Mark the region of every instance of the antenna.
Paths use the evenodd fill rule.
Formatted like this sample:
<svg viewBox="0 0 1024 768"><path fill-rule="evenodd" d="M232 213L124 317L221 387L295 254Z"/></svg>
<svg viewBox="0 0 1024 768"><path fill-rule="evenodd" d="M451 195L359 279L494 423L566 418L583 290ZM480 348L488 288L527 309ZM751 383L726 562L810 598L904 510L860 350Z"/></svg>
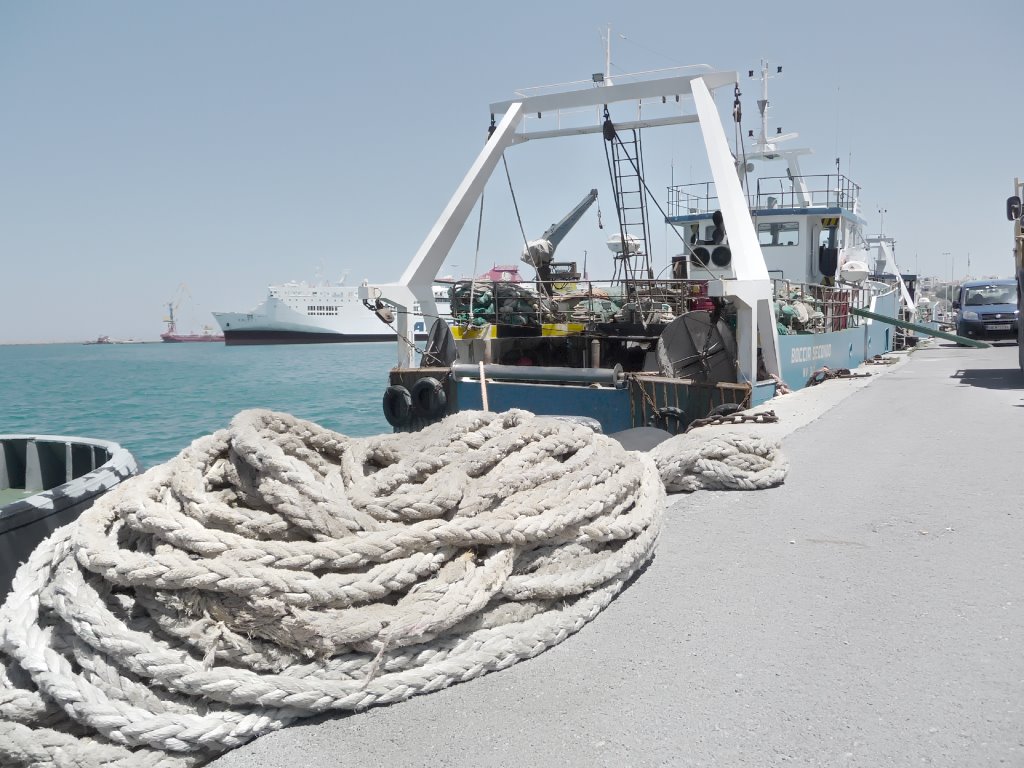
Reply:
<svg viewBox="0 0 1024 768"><path fill-rule="evenodd" d="M761 65L761 77L762 93L761 98L758 102L758 106L761 118L761 129L760 142L763 146L767 141L768 131L768 108L769 104L768 95L768 68L767 61L762 60Z"/></svg>
<svg viewBox="0 0 1024 768"><path fill-rule="evenodd" d="M837 85L836 90L835 117L835 152L838 158L840 151L840 86Z"/></svg>
<svg viewBox="0 0 1024 768"><path fill-rule="evenodd" d="M884 224L884 216L887 211L887 209L878 206L877 210L880 216L880 234L884 235L885 231ZM837 159L837 168L838 166L838 157Z"/></svg>
<svg viewBox="0 0 1024 768"><path fill-rule="evenodd" d="M612 84L611 75L611 45L612 29L610 23L607 26L607 32L604 40L605 44L605 75L604 82L607 86Z"/></svg>
<svg viewBox="0 0 1024 768"><path fill-rule="evenodd" d="M757 102L758 107L761 119L761 127L760 136L757 142L763 147L767 144L769 135L768 122L768 108L770 103L768 97L768 81L771 77L781 75L782 73L782 66L777 66L774 75L769 74L769 65L767 60L762 59L760 72L761 88L761 97ZM782 131L782 127L777 127L776 136L781 137ZM748 70L748 77L754 78L754 70Z"/></svg>
<svg viewBox="0 0 1024 768"><path fill-rule="evenodd" d="M611 25L607 24L606 31L600 31L605 57L605 64L603 72L597 72L592 74L591 79L595 86L599 87L612 84L611 77Z"/></svg>

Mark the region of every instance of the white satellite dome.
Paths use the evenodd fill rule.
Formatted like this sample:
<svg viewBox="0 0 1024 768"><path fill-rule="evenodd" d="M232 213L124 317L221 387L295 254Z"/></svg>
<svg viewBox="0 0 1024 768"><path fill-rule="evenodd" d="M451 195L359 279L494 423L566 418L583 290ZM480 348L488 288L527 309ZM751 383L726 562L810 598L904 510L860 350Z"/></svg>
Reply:
<svg viewBox="0 0 1024 768"><path fill-rule="evenodd" d="M844 282L856 284L862 283L870 273L867 263L860 261L852 260L843 264L840 270L840 279Z"/></svg>
<svg viewBox="0 0 1024 768"><path fill-rule="evenodd" d="M606 244L610 251L614 253L622 253L630 255L638 253L640 249L640 242L635 236L628 234L625 237L626 248L622 247L623 238L619 233L615 233L608 238Z"/></svg>

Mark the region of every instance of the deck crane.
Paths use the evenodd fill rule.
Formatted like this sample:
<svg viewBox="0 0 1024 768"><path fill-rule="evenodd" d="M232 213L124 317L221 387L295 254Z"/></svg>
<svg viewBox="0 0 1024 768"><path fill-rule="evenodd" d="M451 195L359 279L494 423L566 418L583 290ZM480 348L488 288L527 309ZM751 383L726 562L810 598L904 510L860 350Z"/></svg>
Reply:
<svg viewBox="0 0 1024 768"><path fill-rule="evenodd" d="M553 282L573 282L580 278L575 262L554 262L553 257L555 249L588 209L596 201L598 194L597 189L591 189L575 207L559 221L550 226L539 239L527 242L520 260L535 267L539 285L546 293L551 294Z"/></svg>
<svg viewBox="0 0 1024 768"><path fill-rule="evenodd" d="M598 196L598 189L591 189L577 205L560 221L550 226L540 238L550 242L555 249L582 216L596 200Z"/></svg>

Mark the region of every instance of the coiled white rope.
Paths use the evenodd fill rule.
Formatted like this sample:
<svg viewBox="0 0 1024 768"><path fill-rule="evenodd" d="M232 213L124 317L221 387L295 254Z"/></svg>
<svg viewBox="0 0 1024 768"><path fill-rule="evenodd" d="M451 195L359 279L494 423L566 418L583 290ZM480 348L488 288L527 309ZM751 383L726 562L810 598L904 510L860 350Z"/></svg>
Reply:
<svg viewBox="0 0 1024 768"><path fill-rule="evenodd" d="M0 618L0 766L192 766L306 715L390 703L464 681L539 654L592 620L652 556L666 499L655 461L576 424L514 411L502 414L464 411L418 433L352 439L284 414L246 410L228 428L197 441L173 460L123 484L40 545L18 572Z"/></svg>
<svg viewBox="0 0 1024 768"><path fill-rule="evenodd" d="M354 440L286 415L253 410L238 415L229 429L197 441L178 457L119 487L41 545L18 572L11 595L0 611L5 671L0 678L0 764L191 766L305 715L392 702L478 676L540 653L590 621L653 554L665 495L652 462L581 426L520 413L461 413L419 433Z"/></svg>
<svg viewBox="0 0 1024 768"><path fill-rule="evenodd" d="M777 441L754 434L724 430L719 427L702 427L693 431L677 435L661 443L650 451L668 492L692 492L698 490L759 490L781 485L788 471L788 464Z"/></svg>

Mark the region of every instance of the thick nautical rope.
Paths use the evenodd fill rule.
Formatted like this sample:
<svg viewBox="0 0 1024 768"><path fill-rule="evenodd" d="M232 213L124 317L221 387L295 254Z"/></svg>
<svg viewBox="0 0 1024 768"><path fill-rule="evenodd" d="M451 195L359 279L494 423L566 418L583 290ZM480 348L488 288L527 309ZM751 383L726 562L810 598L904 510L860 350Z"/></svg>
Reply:
<svg viewBox="0 0 1024 768"><path fill-rule="evenodd" d="M579 425L519 412L458 414L416 433L354 440L285 414L249 410L238 415L228 429L198 440L177 458L121 485L38 547L18 572L0 618L0 766L192 766L307 715L394 702L506 667L545 651L594 618L652 556L666 493L653 461Z"/></svg>
<svg viewBox="0 0 1024 768"><path fill-rule="evenodd" d="M690 492L698 490L759 490L781 485L788 471L788 463L777 440L750 433L723 430L721 426L705 426L699 429L675 436L661 443L650 452L668 492ZM727 418L722 424L733 425Z"/></svg>

